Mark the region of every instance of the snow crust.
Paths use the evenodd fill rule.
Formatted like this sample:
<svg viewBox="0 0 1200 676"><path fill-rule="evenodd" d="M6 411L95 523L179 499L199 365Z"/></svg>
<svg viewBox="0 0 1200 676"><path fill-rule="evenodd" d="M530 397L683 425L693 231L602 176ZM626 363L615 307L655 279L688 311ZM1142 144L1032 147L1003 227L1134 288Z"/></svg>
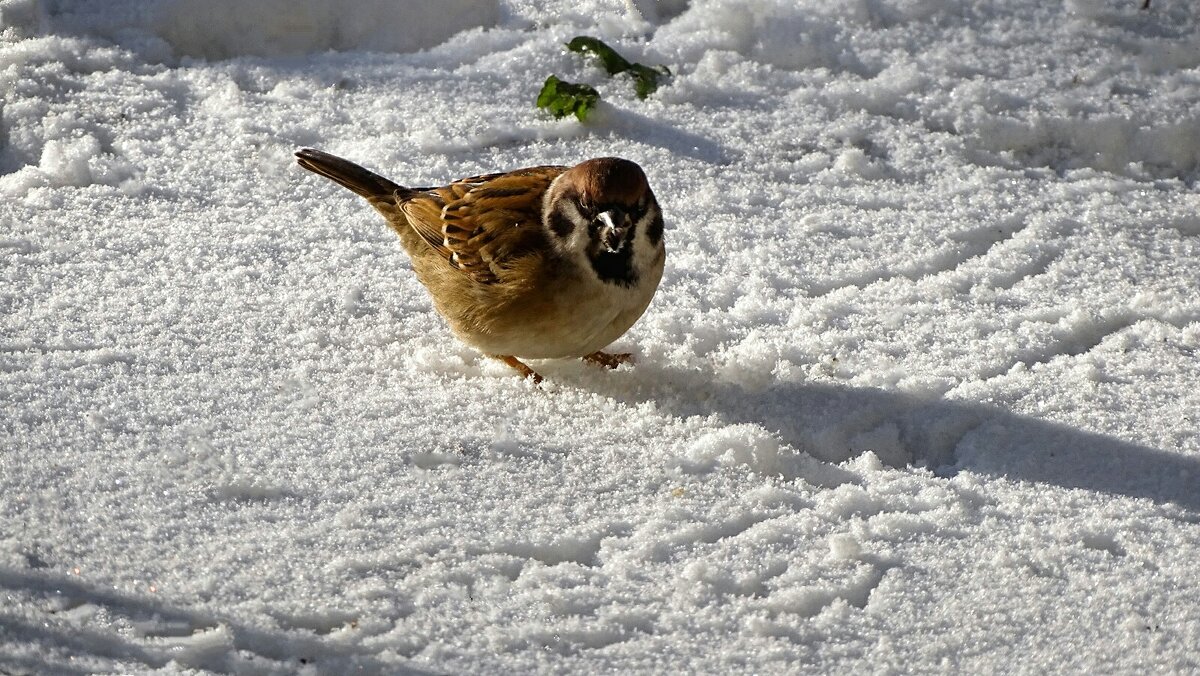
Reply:
<svg viewBox="0 0 1200 676"><path fill-rule="evenodd" d="M0 669L7 673L735 673L961 672L1186 673L1200 669L1200 420L1200 20L1189 0L1126 1L804 0L361 2L0 0ZM654 305L614 349L635 352L638 364L609 372L568 360L536 364L548 381L539 389L452 340L382 220L355 196L294 167L291 152L312 145L352 158L406 185L428 185L486 171L620 154L643 165L667 215L668 268ZM649 100L562 48L575 34L599 35L637 62L668 65L675 76ZM587 125L548 119L531 104L548 74L596 85L606 100Z"/></svg>

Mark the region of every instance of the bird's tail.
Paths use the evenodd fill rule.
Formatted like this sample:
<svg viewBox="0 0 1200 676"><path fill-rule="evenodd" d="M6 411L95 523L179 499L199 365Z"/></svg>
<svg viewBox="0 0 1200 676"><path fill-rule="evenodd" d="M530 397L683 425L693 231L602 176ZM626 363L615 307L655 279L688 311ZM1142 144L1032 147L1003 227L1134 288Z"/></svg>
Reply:
<svg viewBox="0 0 1200 676"><path fill-rule="evenodd" d="M311 148L304 148L295 153L300 166L313 172L328 178L373 202L381 198L388 199L404 188L385 178L345 159Z"/></svg>

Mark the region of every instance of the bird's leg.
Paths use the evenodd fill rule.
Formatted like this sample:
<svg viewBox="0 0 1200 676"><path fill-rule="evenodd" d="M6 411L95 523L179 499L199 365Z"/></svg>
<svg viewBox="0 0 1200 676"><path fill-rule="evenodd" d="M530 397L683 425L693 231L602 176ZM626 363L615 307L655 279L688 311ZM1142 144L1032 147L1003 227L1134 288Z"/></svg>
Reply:
<svg viewBox="0 0 1200 676"><path fill-rule="evenodd" d="M584 361L602 366L613 370L623 363L631 363L634 361L631 353L610 354L600 351L582 357Z"/></svg>
<svg viewBox="0 0 1200 676"><path fill-rule="evenodd" d="M523 377L532 379L535 384L539 384L544 380L542 376L520 361L513 356L509 355L494 355L494 358L498 359L519 372Z"/></svg>

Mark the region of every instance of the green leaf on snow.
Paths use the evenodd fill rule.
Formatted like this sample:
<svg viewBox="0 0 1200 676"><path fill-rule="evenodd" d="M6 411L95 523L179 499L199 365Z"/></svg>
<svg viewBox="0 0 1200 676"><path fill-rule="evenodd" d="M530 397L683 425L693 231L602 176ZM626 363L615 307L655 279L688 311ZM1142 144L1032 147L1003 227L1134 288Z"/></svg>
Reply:
<svg viewBox="0 0 1200 676"><path fill-rule="evenodd" d="M572 83L561 80L553 74L547 78L537 98L537 106L548 110L554 117L560 118L573 113L582 122L600 99L599 93L589 85Z"/></svg>
<svg viewBox="0 0 1200 676"><path fill-rule="evenodd" d="M636 95L643 100L659 87L659 77L670 76L670 70L665 66L650 67L643 64L630 62L601 40L588 36L577 36L565 45L571 51L583 54L591 54L598 58L608 74L613 75L628 72L634 79Z"/></svg>

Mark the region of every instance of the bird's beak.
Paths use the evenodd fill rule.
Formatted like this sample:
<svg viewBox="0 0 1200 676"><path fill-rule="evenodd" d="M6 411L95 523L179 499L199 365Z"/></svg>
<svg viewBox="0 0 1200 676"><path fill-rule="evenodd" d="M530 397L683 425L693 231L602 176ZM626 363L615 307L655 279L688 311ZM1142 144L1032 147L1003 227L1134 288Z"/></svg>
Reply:
<svg viewBox="0 0 1200 676"><path fill-rule="evenodd" d="M615 253L621 250L625 243L626 237L631 225L631 220L628 214L622 210L615 208L598 214L597 218L603 225L599 233L600 240L608 252Z"/></svg>

